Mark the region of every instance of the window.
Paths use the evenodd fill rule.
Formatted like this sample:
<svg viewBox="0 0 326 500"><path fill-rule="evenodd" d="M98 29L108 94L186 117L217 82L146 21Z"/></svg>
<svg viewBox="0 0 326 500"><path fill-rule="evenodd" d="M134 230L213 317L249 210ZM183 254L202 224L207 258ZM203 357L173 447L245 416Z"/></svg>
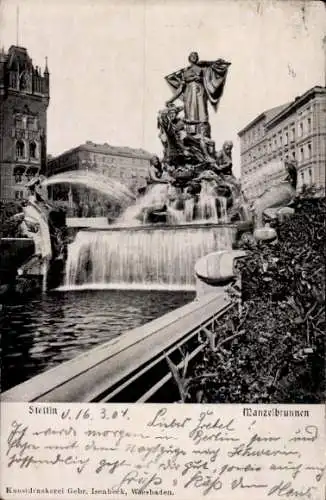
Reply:
<svg viewBox="0 0 326 500"><path fill-rule="evenodd" d="M37 128L35 127L36 123L34 117L28 117L27 120L27 128L30 130L34 130Z"/></svg>
<svg viewBox="0 0 326 500"><path fill-rule="evenodd" d="M312 146L310 142L307 146L307 157L310 158L311 158L312 154Z"/></svg>
<svg viewBox="0 0 326 500"><path fill-rule="evenodd" d="M312 129L311 124L312 126L311 118L308 118L307 121L307 133L310 133L311 131L311 127Z"/></svg>
<svg viewBox="0 0 326 500"><path fill-rule="evenodd" d="M290 140L293 141L295 140L295 127L292 127L290 133Z"/></svg>
<svg viewBox="0 0 326 500"><path fill-rule="evenodd" d="M304 149L302 146L300 149L300 161L303 161L304 159Z"/></svg>
<svg viewBox="0 0 326 500"><path fill-rule="evenodd" d="M15 191L15 198L16 200L20 200L24 198L24 191L20 191L22 190L18 191Z"/></svg>
<svg viewBox="0 0 326 500"><path fill-rule="evenodd" d="M287 145L288 145L289 139L289 137L288 132L285 132L284 139L284 144Z"/></svg>
<svg viewBox="0 0 326 500"><path fill-rule="evenodd" d="M303 134L303 124L301 121L299 124L298 134L300 138Z"/></svg>
<svg viewBox="0 0 326 500"><path fill-rule="evenodd" d="M35 160L36 156L36 144L35 142L31 142L29 146L29 154L30 158L34 158Z"/></svg>
<svg viewBox="0 0 326 500"><path fill-rule="evenodd" d="M15 180L16 183L21 183L23 178L23 175L25 171L25 167L19 166L19 165L14 168L13 173Z"/></svg>
<svg viewBox="0 0 326 500"><path fill-rule="evenodd" d="M25 154L25 146L23 141L17 141L16 146L16 157L19 158L24 158Z"/></svg>
<svg viewBox="0 0 326 500"><path fill-rule="evenodd" d="M294 159L295 161L296 157L296 152L294 151L292 151L292 159Z"/></svg>
<svg viewBox="0 0 326 500"><path fill-rule="evenodd" d="M23 122L22 117L16 117L15 122L15 124L16 128L20 129L23 128Z"/></svg>
<svg viewBox="0 0 326 500"><path fill-rule="evenodd" d="M309 184L312 184L312 170L310 167L308 172L309 174Z"/></svg>

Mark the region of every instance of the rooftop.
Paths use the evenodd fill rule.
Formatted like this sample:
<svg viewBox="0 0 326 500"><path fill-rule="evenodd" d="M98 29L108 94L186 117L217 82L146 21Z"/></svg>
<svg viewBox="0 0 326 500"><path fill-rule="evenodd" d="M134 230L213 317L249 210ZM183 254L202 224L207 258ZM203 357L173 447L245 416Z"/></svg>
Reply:
<svg viewBox="0 0 326 500"><path fill-rule="evenodd" d="M102 144L98 144L91 141L86 141L86 142L76 147L70 149L58 155L52 157L48 161L52 161L62 156L67 155L74 152L82 151L95 152L95 153L108 154L115 156L133 157L138 158L149 159L154 155L143 149L139 148L132 148L124 146L113 146L107 143Z"/></svg>
<svg viewBox="0 0 326 500"><path fill-rule="evenodd" d="M41 72L41 68L37 66L34 68L32 60L28 53L28 50L24 47L13 45L11 45L7 52L2 47L0 54L0 58L1 62L5 62L7 67L9 70L18 68L17 67L18 64L21 72L24 69L32 70L38 68L39 73ZM44 71L47 72L47 63Z"/></svg>
<svg viewBox="0 0 326 500"><path fill-rule="evenodd" d="M317 93L326 93L326 88L319 86L314 86L301 95L294 98L295 99L285 104L274 107L265 111L260 114L241 130L238 133L239 138L248 130L261 120L265 119L265 125L272 126L275 122L284 117L290 112L292 112L299 107L309 100Z"/></svg>
<svg viewBox="0 0 326 500"><path fill-rule="evenodd" d="M270 121L283 110L291 103L285 103L287 104L280 105L269 109L262 112L247 125L241 130L238 133L239 136L243 135L246 131L253 127L255 124L264 119L268 122L269 121Z"/></svg>
<svg viewBox="0 0 326 500"><path fill-rule="evenodd" d="M321 86L314 86L301 95L296 97L295 99L277 113L270 117L268 121L268 126L272 126L278 121L286 117L290 113L291 113L312 99L318 93L326 95L326 88Z"/></svg>

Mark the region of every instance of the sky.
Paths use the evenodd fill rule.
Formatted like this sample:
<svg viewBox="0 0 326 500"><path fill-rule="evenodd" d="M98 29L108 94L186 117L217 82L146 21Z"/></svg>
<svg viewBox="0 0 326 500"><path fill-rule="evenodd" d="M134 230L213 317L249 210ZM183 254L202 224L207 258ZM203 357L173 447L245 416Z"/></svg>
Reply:
<svg viewBox="0 0 326 500"><path fill-rule="evenodd" d="M325 51L323 44L326 22L326 9L322 1L280 0L122 0L118 1L102 0L0 0L0 45L6 49L17 42L17 5L19 9L18 44L27 48L34 64L43 67L47 55L50 74L51 98L48 110L48 153L55 155L89 140L98 143L142 148L154 153L163 154L157 130L157 113L172 94L163 76L186 66L189 53L195 50L203 60L226 59L232 63L217 114L210 108L212 135L218 150L225 140L233 140L235 173L239 175L239 141L236 133L264 110L288 102L315 85L325 85Z"/></svg>

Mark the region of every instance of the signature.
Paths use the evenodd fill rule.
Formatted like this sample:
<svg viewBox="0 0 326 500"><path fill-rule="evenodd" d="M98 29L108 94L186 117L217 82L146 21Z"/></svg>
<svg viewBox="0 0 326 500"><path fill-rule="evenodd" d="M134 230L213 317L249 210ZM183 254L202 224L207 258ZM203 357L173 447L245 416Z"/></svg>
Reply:
<svg viewBox="0 0 326 500"><path fill-rule="evenodd" d="M275 496L287 498L293 497L296 498L305 498L309 499L314 498L310 495L312 494L312 490L316 490L316 487L312 486L306 486L300 489L296 489L292 487L292 483L290 482L281 481L280 483L271 487L267 494L269 496L275 495Z"/></svg>

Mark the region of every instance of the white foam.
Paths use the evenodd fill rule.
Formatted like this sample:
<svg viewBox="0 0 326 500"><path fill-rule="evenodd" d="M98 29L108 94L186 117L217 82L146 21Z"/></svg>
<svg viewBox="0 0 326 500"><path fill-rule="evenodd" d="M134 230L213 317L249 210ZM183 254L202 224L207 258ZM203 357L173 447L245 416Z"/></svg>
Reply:
<svg viewBox="0 0 326 500"><path fill-rule="evenodd" d="M69 285L61 286L55 289L55 291L62 292L71 291L104 290L123 290L158 291L184 291L191 292L195 291L195 285L183 285L151 283L89 283L91 284L73 285Z"/></svg>

